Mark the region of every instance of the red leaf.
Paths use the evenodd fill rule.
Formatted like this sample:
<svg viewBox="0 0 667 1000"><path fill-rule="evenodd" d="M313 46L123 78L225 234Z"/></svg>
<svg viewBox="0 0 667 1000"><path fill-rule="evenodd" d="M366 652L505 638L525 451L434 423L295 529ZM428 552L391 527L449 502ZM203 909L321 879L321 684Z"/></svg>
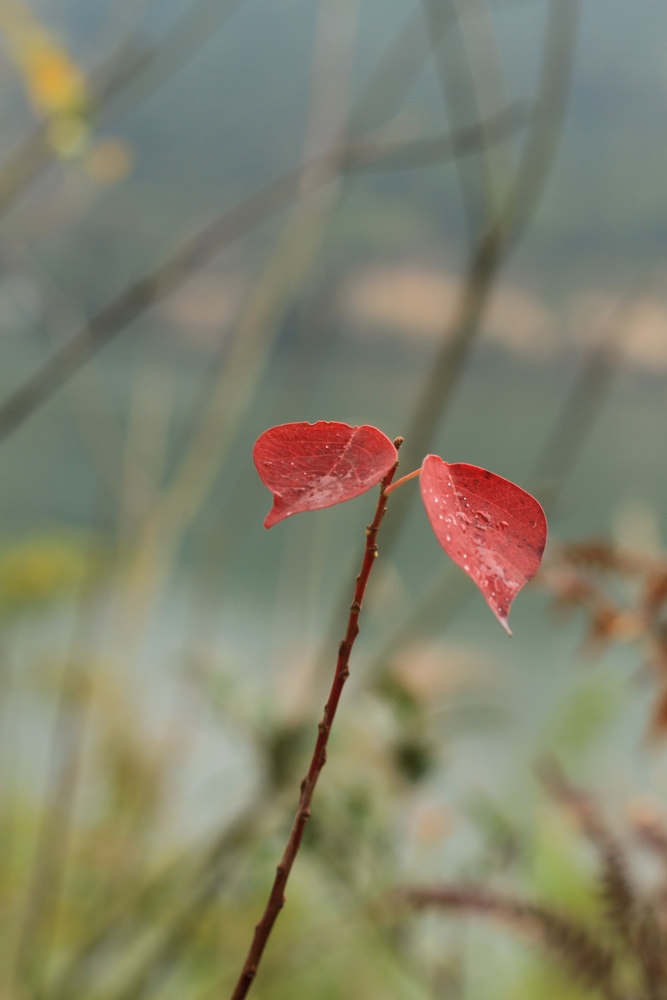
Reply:
<svg viewBox="0 0 667 1000"><path fill-rule="evenodd" d="M267 528L298 512L328 507L360 495L379 483L397 461L397 451L393 443L379 430L371 426L352 427L344 423L320 421L314 424L303 422L284 424L269 429L258 438L253 449L253 458L262 482L274 493L274 506L263 523Z"/></svg>
<svg viewBox="0 0 667 1000"><path fill-rule="evenodd" d="M421 493L428 517L438 540L447 553L476 583L493 612L507 632L511 634L507 621L511 603L519 591L537 573L546 541L547 528L545 515L538 501L516 485L484 469L463 463L449 464L436 455L429 455L424 460L420 475Z"/></svg>

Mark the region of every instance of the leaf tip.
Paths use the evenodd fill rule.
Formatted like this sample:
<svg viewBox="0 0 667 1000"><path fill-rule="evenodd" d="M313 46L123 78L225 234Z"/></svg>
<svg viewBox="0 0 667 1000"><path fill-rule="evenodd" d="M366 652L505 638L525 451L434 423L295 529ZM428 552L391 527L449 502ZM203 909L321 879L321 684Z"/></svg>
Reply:
<svg viewBox="0 0 667 1000"><path fill-rule="evenodd" d="M282 520L289 516L289 514L281 513L278 503L274 503L274 505L266 517L263 523L264 528L269 529Z"/></svg>
<svg viewBox="0 0 667 1000"><path fill-rule="evenodd" d="M513 633L509 625L507 617L505 616L496 615L499 622L509 637L513 637Z"/></svg>

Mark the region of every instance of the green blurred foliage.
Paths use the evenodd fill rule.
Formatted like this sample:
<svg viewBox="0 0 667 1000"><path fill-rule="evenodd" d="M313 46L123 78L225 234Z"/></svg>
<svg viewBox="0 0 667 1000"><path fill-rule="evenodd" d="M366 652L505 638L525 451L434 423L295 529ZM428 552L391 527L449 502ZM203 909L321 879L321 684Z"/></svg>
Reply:
<svg viewBox="0 0 667 1000"><path fill-rule="evenodd" d="M77 594L84 584L92 584L93 574L100 574L102 553L91 553L90 543L78 534L58 532L28 538L21 542L0 548L0 612L10 614L33 609L39 609ZM96 567L91 566L91 559L95 559Z"/></svg>

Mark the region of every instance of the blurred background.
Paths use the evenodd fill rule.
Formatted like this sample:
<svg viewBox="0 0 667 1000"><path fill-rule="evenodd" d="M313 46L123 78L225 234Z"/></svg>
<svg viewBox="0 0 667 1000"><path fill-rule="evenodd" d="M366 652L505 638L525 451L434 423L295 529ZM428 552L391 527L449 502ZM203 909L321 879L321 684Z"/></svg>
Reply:
<svg viewBox="0 0 667 1000"><path fill-rule="evenodd" d="M629 905L641 897L661 935L666 855L667 598L665 417L667 361L667 6L654 0L122 0L1 0L0 16L0 996L12 1000L225 997L233 986L284 843L330 679L374 496L262 529L271 500L251 464L252 442L271 424L323 419L376 425L390 437L405 435L400 468L406 474L429 452L486 467L534 492L546 507L551 530L543 571L515 603L509 641L482 600L435 544L412 482L392 496L346 688L306 840L254 991L257 997L445 998L452 1000L619 996L548 924L462 892L414 909L396 896L406 884L475 886L542 904L605 935L599 878L622 857ZM609 945L621 977L637 975L647 1000L659 974L633 970L612 932ZM606 819L593 822L569 780L591 793ZM536 765L550 755L570 776L546 779Z"/></svg>

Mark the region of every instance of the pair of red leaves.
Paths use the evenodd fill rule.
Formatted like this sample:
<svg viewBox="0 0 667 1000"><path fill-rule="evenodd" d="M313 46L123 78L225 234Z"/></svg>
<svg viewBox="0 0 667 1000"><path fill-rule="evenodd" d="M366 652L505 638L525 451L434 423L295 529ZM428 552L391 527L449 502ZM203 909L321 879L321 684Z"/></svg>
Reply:
<svg viewBox="0 0 667 1000"><path fill-rule="evenodd" d="M482 468L462 463L448 464L436 455L427 455L419 473L422 498L429 521L442 548L476 583L497 619L509 634L508 617L510 606L518 591L537 573L546 541L546 518L540 505L532 496L514 484ZM274 494L273 508L263 523L268 528L295 513L328 507L362 494L380 482L397 462L398 454L394 445L382 432L371 426L352 427L343 423L321 421L314 424L303 422L275 426L262 434L254 445L253 458L261 480Z"/></svg>

